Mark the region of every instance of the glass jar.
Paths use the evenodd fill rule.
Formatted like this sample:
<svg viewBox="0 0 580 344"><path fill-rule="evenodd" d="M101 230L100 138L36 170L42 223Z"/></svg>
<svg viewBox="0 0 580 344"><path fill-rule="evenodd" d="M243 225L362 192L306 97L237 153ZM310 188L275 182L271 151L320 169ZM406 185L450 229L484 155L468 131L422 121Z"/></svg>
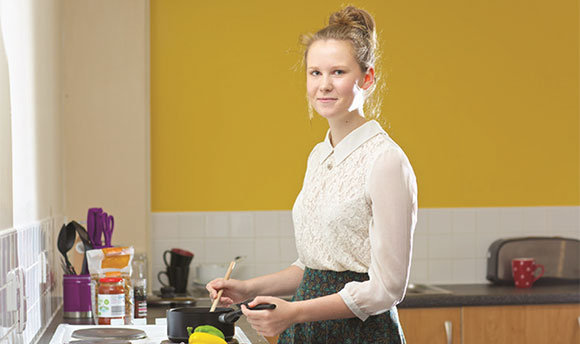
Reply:
<svg viewBox="0 0 580 344"><path fill-rule="evenodd" d="M143 253L136 253L132 261L132 279L143 279L148 280L147 272L148 268L147 255Z"/></svg>
<svg viewBox="0 0 580 344"><path fill-rule="evenodd" d="M97 304L98 314L98 325L110 325L112 319L120 319L124 320L125 316L125 287L123 278L107 277L109 278L101 278L99 281Z"/></svg>

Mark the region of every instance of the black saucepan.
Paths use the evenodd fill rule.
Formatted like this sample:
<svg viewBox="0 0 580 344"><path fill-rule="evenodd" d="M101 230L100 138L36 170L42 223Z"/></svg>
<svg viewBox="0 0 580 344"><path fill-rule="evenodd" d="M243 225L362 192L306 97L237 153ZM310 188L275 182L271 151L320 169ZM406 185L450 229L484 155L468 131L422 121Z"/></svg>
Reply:
<svg viewBox="0 0 580 344"><path fill-rule="evenodd" d="M242 310L235 310L231 308L218 308L213 312L209 312L210 307L183 307L181 308L174 308L167 311L167 331L168 339L174 342L188 342L188 338L187 327L195 328L202 325L210 325L219 329L223 332L226 341L230 341L234 335L234 324L242 315ZM249 309L255 310L276 309L276 304L261 304Z"/></svg>

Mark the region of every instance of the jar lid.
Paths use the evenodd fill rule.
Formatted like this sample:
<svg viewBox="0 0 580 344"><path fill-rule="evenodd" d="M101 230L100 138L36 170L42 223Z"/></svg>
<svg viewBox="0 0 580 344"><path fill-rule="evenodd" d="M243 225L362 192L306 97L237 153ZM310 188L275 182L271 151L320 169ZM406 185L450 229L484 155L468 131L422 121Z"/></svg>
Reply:
<svg viewBox="0 0 580 344"><path fill-rule="evenodd" d="M108 277L104 278L101 278L99 281L102 283L117 283L123 281L123 278L113 277Z"/></svg>

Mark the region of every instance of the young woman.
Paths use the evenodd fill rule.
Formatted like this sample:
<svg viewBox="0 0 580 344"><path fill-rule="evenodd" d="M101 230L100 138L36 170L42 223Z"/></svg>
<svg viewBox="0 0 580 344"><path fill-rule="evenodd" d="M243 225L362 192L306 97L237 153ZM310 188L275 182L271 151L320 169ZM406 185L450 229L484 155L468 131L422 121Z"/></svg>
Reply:
<svg viewBox="0 0 580 344"><path fill-rule="evenodd" d="M395 306L403 299L408 281L413 236L417 212L417 188L414 172L405 154L376 121L367 119L363 111L365 102L375 87L376 34L374 20L366 11L350 6L331 15L329 25L306 39L305 63L307 75L307 92L310 105L328 121L329 129L324 141L315 146L309 156L303 187L293 207L293 215L296 242L299 259L291 266L280 272L244 281L216 279L206 285L212 299L223 289L222 304L229 305L255 297L250 306L265 303L277 304L276 310L251 311L242 306L249 323L260 333L267 336L280 334L278 343L400 343L405 341ZM273 297L294 294L293 303Z"/></svg>

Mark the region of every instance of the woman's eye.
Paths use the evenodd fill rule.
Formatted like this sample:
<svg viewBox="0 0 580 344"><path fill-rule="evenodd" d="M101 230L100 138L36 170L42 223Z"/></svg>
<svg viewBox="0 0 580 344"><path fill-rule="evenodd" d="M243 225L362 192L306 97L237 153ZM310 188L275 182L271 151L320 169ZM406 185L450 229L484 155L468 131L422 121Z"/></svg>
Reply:
<svg viewBox="0 0 580 344"><path fill-rule="evenodd" d="M336 70L333 72L337 75L345 74L344 73L344 71L340 70Z"/></svg>
<svg viewBox="0 0 580 344"><path fill-rule="evenodd" d="M313 71L312 70L311 75L316 76L320 74L321 73L317 71Z"/></svg>

